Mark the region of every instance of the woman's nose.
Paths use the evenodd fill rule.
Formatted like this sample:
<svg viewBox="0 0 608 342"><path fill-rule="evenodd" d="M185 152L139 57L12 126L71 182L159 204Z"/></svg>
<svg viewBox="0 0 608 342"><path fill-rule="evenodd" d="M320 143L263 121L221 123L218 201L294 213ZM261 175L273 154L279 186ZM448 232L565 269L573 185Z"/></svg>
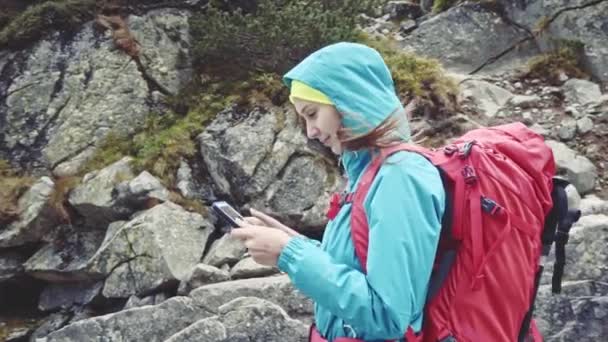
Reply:
<svg viewBox="0 0 608 342"><path fill-rule="evenodd" d="M313 139L317 137L318 136L320 132L319 129L308 123L307 122L306 128L307 126L307 136L309 139Z"/></svg>

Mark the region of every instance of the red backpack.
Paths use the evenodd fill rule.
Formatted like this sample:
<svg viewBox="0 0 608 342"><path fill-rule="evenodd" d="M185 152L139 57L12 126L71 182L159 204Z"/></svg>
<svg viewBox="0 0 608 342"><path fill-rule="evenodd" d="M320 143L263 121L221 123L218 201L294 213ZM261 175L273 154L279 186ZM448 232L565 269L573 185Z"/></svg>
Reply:
<svg viewBox="0 0 608 342"><path fill-rule="evenodd" d="M422 332L415 336L409 328L406 338L410 341L494 341L543 341L532 319L533 306L542 269L541 255L547 255L554 241L556 245L556 262L553 281L553 291L559 293L564 262L564 249L570 226L581 216L579 211L568 211L564 187L569 183L554 178L556 170L552 151L544 142L543 138L519 122L495 127L473 130L442 149L430 150L418 146L403 144L383 149L374 157L353 194L342 195L342 199L352 201L351 226L354 244L360 264L366 266L368 242L368 225L363 202L376 174L385 159L396 151L412 151L422 154L440 170L447 196L440 241L429 286Z"/></svg>

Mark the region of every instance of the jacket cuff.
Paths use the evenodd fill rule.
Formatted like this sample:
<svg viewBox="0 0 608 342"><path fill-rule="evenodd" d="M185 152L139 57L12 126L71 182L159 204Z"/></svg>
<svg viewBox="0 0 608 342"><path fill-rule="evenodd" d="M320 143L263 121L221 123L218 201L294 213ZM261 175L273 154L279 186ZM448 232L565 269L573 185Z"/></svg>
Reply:
<svg viewBox="0 0 608 342"><path fill-rule="evenodd" d="M298 260L300 260L304 250L310 243L309 239L305 237L298 236L290 239L288 243L284 247L281 252L277 264L278 268L283 272L286 272L287 274L291 274L297 269L296 264Z"/></svg>

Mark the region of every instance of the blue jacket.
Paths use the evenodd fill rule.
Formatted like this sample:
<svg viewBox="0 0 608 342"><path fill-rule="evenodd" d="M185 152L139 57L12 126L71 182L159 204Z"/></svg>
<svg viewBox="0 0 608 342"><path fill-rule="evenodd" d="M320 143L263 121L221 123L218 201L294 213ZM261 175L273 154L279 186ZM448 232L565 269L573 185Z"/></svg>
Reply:
<svg viewBox="0 0 608 342"><path fill-rule="evenodd" d="M315 322L321 334L330 341L337 337L354 337L368 341L400 339L410 325L417 331L421 330L422 311L440 230L445 200L445 194L438 171L423 156L408 152L399 152L389 157L377 175L364 202L370 228L367 267L367 274L363 273L355 253L350 233L351 204L344 205L336 217L327 224L322 243L302 237L292 238L279 256L278 267L287 273L296 287L315 302ZM343 115L343 125L362 133L376 126L389 115L400 112L402 107L395 93L392 78L380 55L374 50L359 44L349 43L337 43L315 52L284 76L288 87L293 79L306 83L327 95ZM341 157L349 182L348 191L354 191L361 175L371 159L369 151L344 151ZM400 131L403 139L409 139L409 131L405 122ZM365 126L361 124L360 116L365 120Z"/></svg>

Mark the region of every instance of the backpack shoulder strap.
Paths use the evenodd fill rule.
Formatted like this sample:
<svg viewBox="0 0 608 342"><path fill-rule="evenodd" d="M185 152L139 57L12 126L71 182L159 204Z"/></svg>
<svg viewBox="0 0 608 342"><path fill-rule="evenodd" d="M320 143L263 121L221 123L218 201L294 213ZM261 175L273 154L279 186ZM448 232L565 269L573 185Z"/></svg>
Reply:
<svg viewBox="0 0 608 342"><path fill-rule="evenodd" d="M372 160L364 172L352 197L351 222L351 234L357 257L364 272L366 272L367 259L369 239L369 227L364 205L364 201L367 195L375 177L385 160L391 155L400 151L410 151L420 153L426 155L429 151L421 147L404 143L388 147L381 149L377 155L372 158Z"/></svg>

